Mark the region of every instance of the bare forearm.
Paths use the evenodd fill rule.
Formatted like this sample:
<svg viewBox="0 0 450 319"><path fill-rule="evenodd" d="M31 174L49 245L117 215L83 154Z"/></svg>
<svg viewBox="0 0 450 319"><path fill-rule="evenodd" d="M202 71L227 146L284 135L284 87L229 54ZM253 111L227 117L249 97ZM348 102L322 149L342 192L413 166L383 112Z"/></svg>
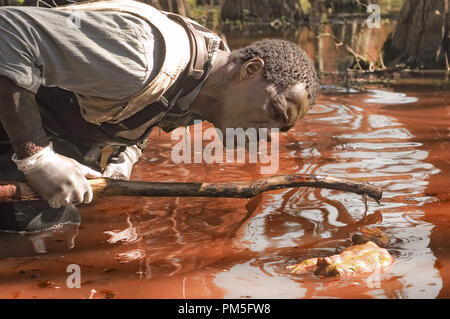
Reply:
<svg viewBox="0 0 450 319"><path fill-rule="evenodd" d="M43 129L40 114L35 101L34 94L27 90L20 88L7 78L0 76L0 122L8 135L11 143L16 154L19 159L30 156L38 152L49 144L47 136Z"/></svg>

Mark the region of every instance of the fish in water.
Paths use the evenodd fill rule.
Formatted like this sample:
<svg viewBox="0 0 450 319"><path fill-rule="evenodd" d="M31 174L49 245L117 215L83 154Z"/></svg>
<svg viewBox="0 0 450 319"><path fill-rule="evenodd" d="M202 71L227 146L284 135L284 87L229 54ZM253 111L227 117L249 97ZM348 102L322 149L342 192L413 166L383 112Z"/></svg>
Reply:
<svg viewBox="0 0 450 319"><path fill-rule="evenodd" d="M382 272L389 268L395 260L385 248L380 247L373 241L377 241L381 245L389 244L389 239L379 228L369 228L363 227L352 238L356 244L345 249L339 254L328 257L322 257L306 259L298 264L286 267L293 273L298 274L305 273L314 269L314 275L322 277L331 277L340 278L353 276L366 273Z"/></svg>

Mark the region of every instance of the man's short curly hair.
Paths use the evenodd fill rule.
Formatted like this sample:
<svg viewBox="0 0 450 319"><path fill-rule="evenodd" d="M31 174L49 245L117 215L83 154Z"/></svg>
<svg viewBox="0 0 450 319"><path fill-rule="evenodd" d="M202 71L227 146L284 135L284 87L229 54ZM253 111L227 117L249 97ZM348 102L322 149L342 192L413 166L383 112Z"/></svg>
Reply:
<svg viewBox="0 0 450 319"><path fill-rule="evenodd" d="M319 88L319 80L316 72L309 58L303 50L294 43L286 40L270 39L267 39L255 42L248 46L234 51L231 53L229 62L238 62L243 63L254 58L260 58L265 62L264 71L264 77L267 81L276 85L282 88L287 88L300 82L304 84L308 92L311 105L315 104Z"/></svg>

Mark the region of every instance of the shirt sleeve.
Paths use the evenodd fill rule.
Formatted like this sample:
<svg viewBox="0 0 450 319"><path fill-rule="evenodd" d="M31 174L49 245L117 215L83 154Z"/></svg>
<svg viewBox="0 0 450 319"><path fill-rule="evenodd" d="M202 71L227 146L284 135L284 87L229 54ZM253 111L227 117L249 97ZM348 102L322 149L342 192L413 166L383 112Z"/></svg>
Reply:
<svg viewBox="0 0 450 319"><path fill-rule="evenodd" d="M155 54L158 49L154 44L153 34L145 21L126 13L104 12L74 12L46 8L24 7L2 7L0 11L0 74L9 78L19 86L35 93L41 85L59 87L86 96L93 96L113 101L120 101L132 96L141 90L158 69L158 58L161 54Z"/></svg>
<svg viewBox="0 0 450 319"><path fill-rule="evenodd" d="M15 19L11 17L6 8L0 8L0 74L12 80L18 86L36 93L41 83L41 71L36 63L34 54L30 44L26 40L25 34L26 30L19 29L15 23Z"/></svg>

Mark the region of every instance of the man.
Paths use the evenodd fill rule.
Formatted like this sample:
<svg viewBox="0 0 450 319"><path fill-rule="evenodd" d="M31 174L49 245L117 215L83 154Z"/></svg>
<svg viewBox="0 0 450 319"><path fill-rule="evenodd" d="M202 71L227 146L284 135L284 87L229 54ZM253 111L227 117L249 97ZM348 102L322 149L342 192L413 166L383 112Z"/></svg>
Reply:
<svg viewBox="0 0 450 319"><path fill-rule="evenodd" d="M129 0L110 0L54 8L0 7L0 149L0 180L26 180L47 202L7 204L0 205L0 224L3 228L32 231L44 229L52 225L79 219L74 205L91 202L93 194L87 179L101 177L129 179L132 167L140 157L148 135L155 126L168 132L177 127L191 125L195 119L207 120L223 131L227 128L278 128L282 131L287 131L314 106L318 90L318 79L310 60L294 43L278 40L264 40L232 53L215 34L187 18L159 11L150 6ZM115 147L103 171L100 165L102 150L106 147Z"/></svg>

